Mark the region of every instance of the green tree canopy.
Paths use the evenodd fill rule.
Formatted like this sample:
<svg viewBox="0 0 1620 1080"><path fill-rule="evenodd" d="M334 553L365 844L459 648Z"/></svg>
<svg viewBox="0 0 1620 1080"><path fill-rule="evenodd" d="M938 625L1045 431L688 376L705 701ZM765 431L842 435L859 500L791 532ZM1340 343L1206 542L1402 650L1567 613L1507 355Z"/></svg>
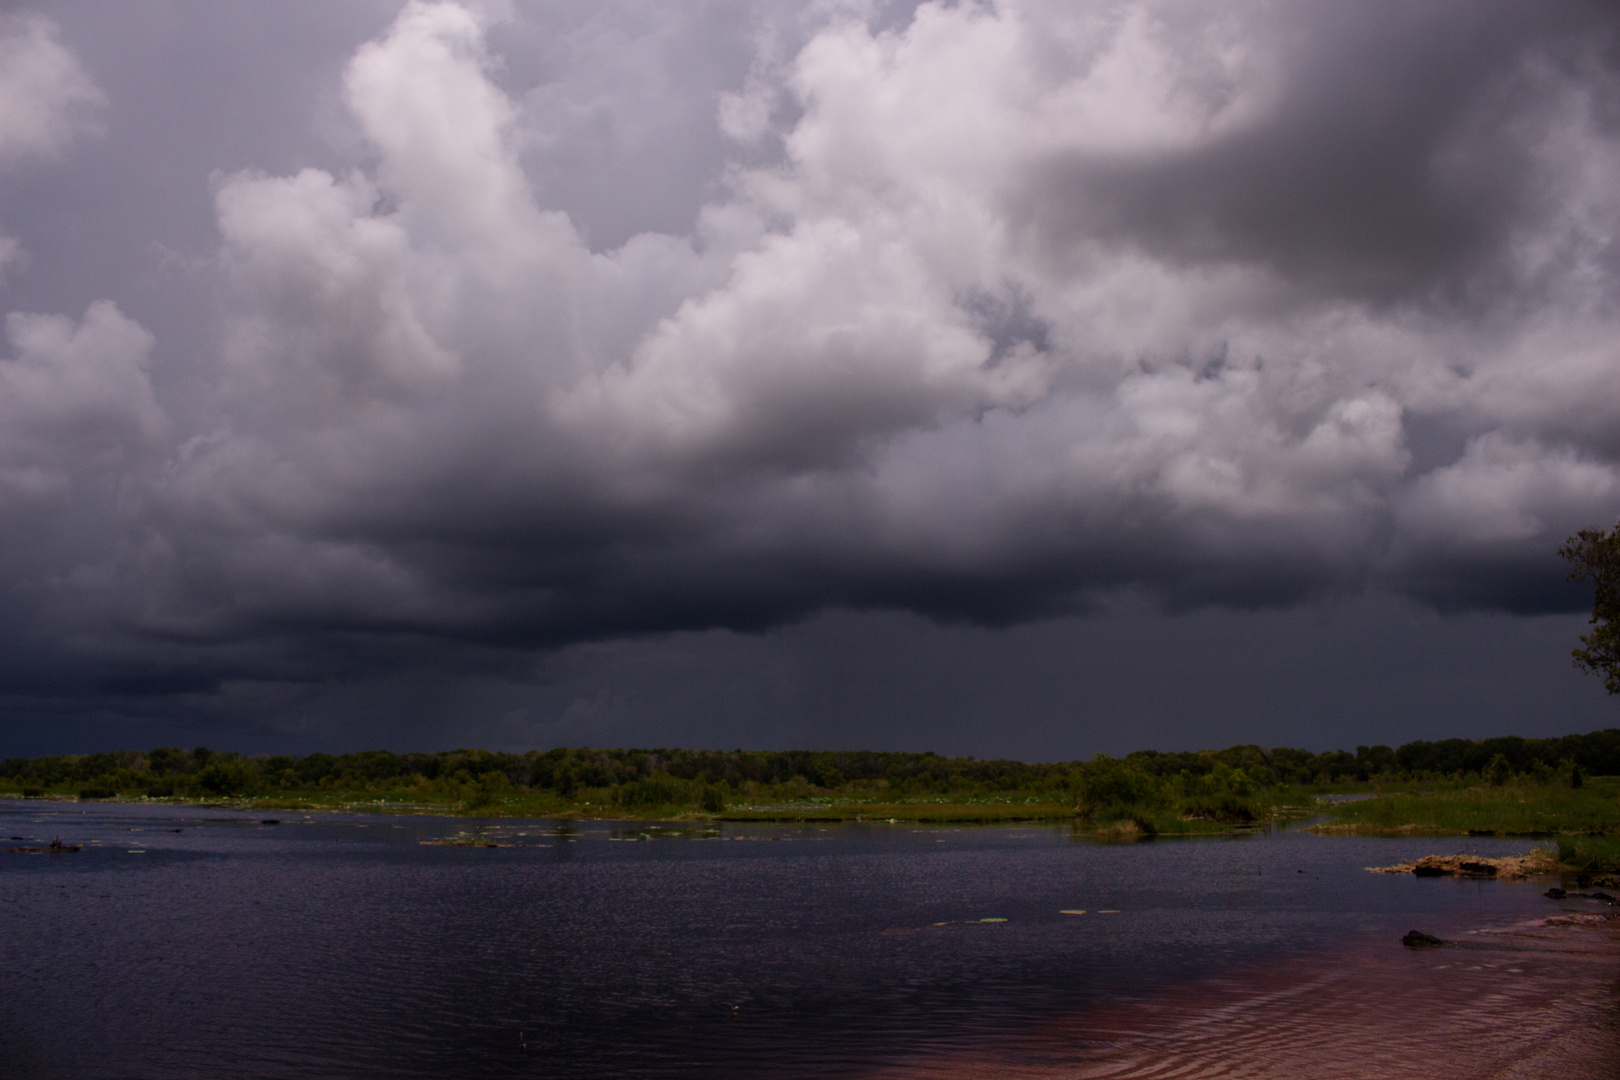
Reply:
<svg viewBox="0 0 1620 1080"><path fill-rule="evenodd" d="M1620 523L1612 530L1584 530L1565 541L1558 554L1572 564L1571 580L1592 580L1595 585L1593 612L1590 620L1593 630L1580 638L1584 647L1573 650L1575 665L1604 676L1606 689L1611 694L1620 694Z"/></svg>

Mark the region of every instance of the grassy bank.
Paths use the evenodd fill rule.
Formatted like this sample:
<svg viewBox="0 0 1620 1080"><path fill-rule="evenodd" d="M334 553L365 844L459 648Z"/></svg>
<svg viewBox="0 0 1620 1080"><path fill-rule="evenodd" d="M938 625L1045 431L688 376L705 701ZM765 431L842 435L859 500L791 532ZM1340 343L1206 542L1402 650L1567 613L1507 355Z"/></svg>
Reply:
<svg viewBox="0 0 1620 1080"><path fill-rule="evenodd" d="M1557 852L1560 863L1572 870L1584 875L1620 875L1620 837L1612 836L1561 837L1557 843Z"/></svg>
<svg viewBox="0 0 1620 1080"><path fill-rule="evenodd" d="M342 812L432 814L463 817L585 819L640 821L708 821L792 823L900 821L926 823L986 824L1043 821L1074 823L1084 829L1120 839L1227 833L1273 819L1271 804L1243 804L1244 813L1236 820L1189 816L1178 807L1114 807L1100 815L1085 815L1072 801L1055 801L1049 793L1013 793L1006 796L967 799L925 798L904 801L863 798L847 794L761 802L734 802L707 808L691 800L627 804L610 790L585 791L579 799L567 799L552 793L517 793L495 798L433 799L408 790L377 792L373 790L292 789L249 796L176 795L157 797L136 793L94 793L91 800L210 806L253 812ZM76 792L58 791L29 796L58 799L77 799Z"/></svg>
<svg viewBox="0 0 1620 1080"><path fill-rule="evenodd" d="M1512 782L1494 786L1473 785L1457 789L1383 793L1363 801L1344 803L1324 808L1332 823L1316 827L1318 832L1366 835L1425 835L1578 836L1620 833L1620 777L1589 777L1578 788L1555 782Z"/></svg>
<svg viewBox="0 0 1620 1080"><path fill-rule="evenodd" d="M260 756L174 748L0 760L0 794L62 798L111 798L234 806L245 810L410 812L492 817L598 818L640 820L1004 822L1066 820L1097 834L1124 838L1228 832L1317 812L1333 814L1338 832L1537 835L1620 832L1619 780L1586 780L1590 774L1620 774L1620 729L1547 740L1453 740L1321 753L1247 745L1193 752L1137 751L1125 757L1042 763L940 756L932 753L563 748L518 754L473 750ZM1324 808L1314 794L1377 794L1368 802Z"/></svg>
<svg viewBox="0 0 1620 1080"><path fill-rule="evenodd" d="M1036 793L1014 793L1001 797L954 800L931 798L901 801L858 797L848 793L795 798L790 794L757 802L711 798L709 806L703 805L701 792L697 798L626 799L621 789L584 789L573 799L550 793L519 792L493 798L476 795L465 800L428 800L390 799L365 798L366 792L287 792L232 802L267 809L432 813L458 816L652 821L837 822L889 820L927 822L984 823L1075 819L1075 807Z"/></svg>
<svg viewBox="0 0 1620 1080"><path fill-rule="evenodd" d="M1038 821L1065 821L1098 835L1125 840L1164 836L1220 834L1308 816L1327 817L1313 832L1352 835L1481 835L1572 838L1567 864L1576 868L1608 866L1620 860L1620 777L1588 777L1580 788L1528 780L1495 787L1471 785L1424 791L1402 782L1382 791L1369 784L1336 785L1325 794L1372 796L1357 802L1323 803L1324 785L1257 785L1219 773L1195 782L1156 780L1104 759L1074 789L1013 791L978 795L925 795L899 799L881 790L809 788L790 784L746 794L699 784L634 784L578 789L568 797L554 791L513 789L493 791L485 784L416 784L294 788L230 796L197 791L159 796L139 792L30 790L32 797L77 798L220 806L255 812L321 812L424 813L454 816L661 821L809 822L905 821L967 824Z"/></svg>
<svg viewBox="0 0 1620 1080"><path fill-rule="evenodd" d="M348 810L439 813L465 816L806 822L877 820L978 823L1061 820L1119 838L1232 831L1274 819L1280 805L1300 801L1296 788L1282 779L1297 763L1285 753L1236 746L1226 751L1038 764L920 754L655 750L558 750L517 755L472 751L398 755L384 752L351 755L253 758L209 751L165 749L75 758L13 759L0 763L0 793L72 798L111 798L227 805L262 811Z"/></svg>

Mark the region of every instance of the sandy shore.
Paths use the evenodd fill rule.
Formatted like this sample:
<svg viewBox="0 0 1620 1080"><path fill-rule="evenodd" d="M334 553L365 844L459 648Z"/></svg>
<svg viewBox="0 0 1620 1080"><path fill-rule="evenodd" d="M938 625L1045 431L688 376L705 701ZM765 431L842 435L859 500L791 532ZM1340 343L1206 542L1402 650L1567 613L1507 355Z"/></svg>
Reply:
<svg viewBox="0 0 1620 1080"><path fill-rule="evenodd" d="M1586 901L1554 906L1547 917L1516 925L1481 929L1436 949L1408 950L1394 940L1350 953L1293 958L1166 990L1150 999L1099 1009L969 1052L926 1058L871 1073L872 1080L1134 1080L1217 1077L1256 1080L1513 1080L1549 1077L1620 1077L1620 915Z"/></svg>

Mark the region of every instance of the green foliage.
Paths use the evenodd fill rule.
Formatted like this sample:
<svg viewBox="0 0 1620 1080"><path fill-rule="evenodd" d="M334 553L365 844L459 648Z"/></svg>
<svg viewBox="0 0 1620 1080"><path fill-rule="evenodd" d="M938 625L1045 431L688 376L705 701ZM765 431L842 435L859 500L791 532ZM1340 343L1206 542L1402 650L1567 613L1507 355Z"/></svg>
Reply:
<svg viewBox="0 0 1620 1080"><path fill-rule="evenodd" d="M1458 739L1324 752L1246 745L1192 752L1139 751L1118 759L1101 756L1085 762L1030 763L913 753L561 748L517 754L465 749L425 753L368 752L250 757L201 747L0 760L0 791L41 790L67 796L91 789L126 796L271 799L279 806L413 805L484 814L722 814L728 817L879 817L939 820L1012 820L1077 816L1090 828L1118 827L1136 833L1210 831L1266 820L1278 804L1305 799L1304 790L1366 785L1453 789L1488 784L1494 793L1556 787L1567 792L1593 787L1593 777L1620 774L1620 729L1549 739Z"/></svg>
<svg viewBox="0 0 1620 1080"><path fill-rule="evenodd" d="M150 751L0 761L0 783L66 789L117 775L120 790L158 790L173 780L181 791L215 759L244 762L256 772L258 787L389 791L424 783L448 789L475 783L493 793L494 774L504 777L510 792L544 790L569 798L584 788L609 788L659 775L710 786L725 785L732 792L847 791L905 799L945 795L974 798L1017 792L1045 792L1063 800L1076 797L1092 762L1029 763L909 753L560 748L517 755L471 750L400 754L385 751L248 758L201 749L162 748ZM1287 748L1233 747L1223 750L1168 753L1139 751L1119 760L1133 772L1175 785L1183 775L1226 791L1240 771L1255 791L1277 784L1338 784L1480 773L1500 754L1518 776L1528 774L1540 763L1556 770L1573 761L1587 775L1620 774L1620 729L1554 739L1508 738L1409 743L1396 750L1381 746L1317 753Z"/></svg>
<svg viewBox="0 0 1620 1080"><path fill-rule="evenodd" d="M1165 784L1152 774L1130 766L1124 762L1099 754L1086 767L1077 786L1077 809L1081 815L1096 821L1107 821L1127 817L1133 809L1159 809L1167 803Z"/></svg>
<svg viewBox="0 0 1620 1080"><path fill-rule="evenodd" d="M233 796L252 792L258 785L258 772L251 762L238 758L215 757L196 774L195 786L206 794L218 796Z"/></svg>
<svg viewBox="0 0 1620 1080"><path fill-rule="evenodd" d="M1142 759L1135 755L1119 761L1100 755L1084 767L1076 784L1077 814L1103 835L1137 838L1159 834L1194 832L1255 823L1269 816L1273 805L1286 797L1282 789L1270 781L1270 773L1260 760L1252 771L1219 759L1209 771L1199 774L1185 770L1165 780L1131 763Z"/></svg>
<svg viewBox="0 0 1620 1080"><path fill-rule="evenodd" d="M1559 838L1557 849L1560 862L1581 873L1598 874L1611 874L1620 873L1620 837L1610 836L1583 836L1577 837Z"/></svg>
<svg viewBox="0 0 1620 1080"><path fill-rule="evenodd" d="M1603 778L1573 789L1562 784L1515 783L1496 788L1470 787L1459 790L1397 793L1322 808L1324 812L1355 831L1370 834L1428 833L1441 834L1492 833L1499 835L1599 834L1620 831L1620 778Z"/></svg>
<svg viewBox="0 0 1620 1080"><path fill-rule="evenodd" d="M1487 783L1494 787L1504 786L1513 776L1513 769L1503 754L1494 755L1484 770L1483 776Z"/></svg>
<svg viewBox="0 0 1620 1080"><path fill-rule="evenodd" d="M653 776L645 779L633 781L620 786L615 795L616 805L629 808L671 805L688 801L688 785L671 777L663 776Z"/></svg>
<svg viewBox="0 0 1620 1080"><path fill-rule="evenodd" d="M1557 553L1571 564L1570 580L1591 580L1595 585L1593 611L1590 620L1592 631L1580 639L1584 647L1575 649L1572 654L1575 665L1604 677L1605 687L1610 694L1620 694L1620 523L1612 530L1582 530L1563 544Z"/></svg>

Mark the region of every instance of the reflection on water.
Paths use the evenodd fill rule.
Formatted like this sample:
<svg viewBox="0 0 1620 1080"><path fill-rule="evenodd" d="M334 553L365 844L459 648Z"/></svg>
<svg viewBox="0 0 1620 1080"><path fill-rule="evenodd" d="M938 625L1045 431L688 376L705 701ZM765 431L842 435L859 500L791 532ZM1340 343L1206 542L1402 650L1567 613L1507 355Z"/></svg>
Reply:
<svg viewBox="0 0 1620 1080"><path fill-rule="evenodd" d="M1545 900L1540 885L1379 876L1361 869L1450 848L1517 854L1528 844L1482 838L1448 842L1315 837L1296 833L1137 845L1092 845L1060 827L727 826L285 815L274 825L216 809L0 802L0 833L86 844L78 855L0 854L0 1075L24 1077L824 1077L1477 1076L1511 1061L1599 1076L1613 1063L1615 957L1607 928L1520 926L1589 902ZM1413 927L1471 946L1412 953L1397 941Z"/></svg>

